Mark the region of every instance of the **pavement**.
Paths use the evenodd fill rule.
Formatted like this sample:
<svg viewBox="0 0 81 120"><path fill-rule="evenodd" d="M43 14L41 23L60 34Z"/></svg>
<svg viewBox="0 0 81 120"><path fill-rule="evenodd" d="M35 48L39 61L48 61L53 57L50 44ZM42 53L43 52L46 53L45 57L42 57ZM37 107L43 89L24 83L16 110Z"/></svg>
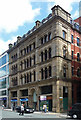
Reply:
<svg viewBox="0 0 81 120"><path fill-rule="evenodd" d="M59 113L49 112L49 111L45 113L40 111L36 111L33 113L42 114L50 114L51 116L51 114L61 117L65 117L63 118L67 117L67 113ZM12 109L3 109L6 111L11 111L12 113Z"/></svg>

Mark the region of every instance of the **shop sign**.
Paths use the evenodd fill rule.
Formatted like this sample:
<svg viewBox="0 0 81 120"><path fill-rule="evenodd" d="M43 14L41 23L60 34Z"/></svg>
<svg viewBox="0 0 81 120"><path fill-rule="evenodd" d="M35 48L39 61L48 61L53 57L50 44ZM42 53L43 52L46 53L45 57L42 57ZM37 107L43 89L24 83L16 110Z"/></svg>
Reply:
<svg viewBox="0 0 81 120"><path fill-rule="evenodd" d="M46 96L40 96L40 99L41 101L46 100Z"/></svg>
<svg viewBox="0 0 81 120"><path fill-rule="evenodd" d="M21 101L28 101L28 98L23 98L21 99L19 100Z"/></svg>

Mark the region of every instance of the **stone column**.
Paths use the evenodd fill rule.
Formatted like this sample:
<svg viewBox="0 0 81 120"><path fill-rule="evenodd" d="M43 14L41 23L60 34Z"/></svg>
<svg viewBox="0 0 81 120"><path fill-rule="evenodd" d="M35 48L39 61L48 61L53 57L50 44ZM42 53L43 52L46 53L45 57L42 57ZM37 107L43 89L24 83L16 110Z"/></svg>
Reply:
<svg viewBox="0 0 81 120"><path fill-rule="evenodd" d="M69 110L71 106L72 108L72 85L73 84L69 83L68 90L68 108Z"/></svg>
<svg viewBox="0 0 81 120"><path fill-rule="evenodd" d="M61 81L57 81L56 84L57 87L56 92L57 96L56 103L56 112L58 112L59 114L60 110L60 101L59 96L60 98L59 94L60 82Z"/></svg>
<svg viewBox="0 0 81 120"><path fill-rule="evenodd" d="M56 88L56 84L55 81L52 85L52 111L55 112L56 112L56 91L57 93Z"/></svg>
<svg viewBox="0 0 81 120"><path fill-rule="evenodd" d="M17 90L17 104L19 107L20 103L20 90Z"/></svg>
<svg viewBox="0 0 81 120"><path fill-rule="evenodd" d="M11 91L9 89L9 106L11 109L11 99L12 95L11 97Z"/></svg>

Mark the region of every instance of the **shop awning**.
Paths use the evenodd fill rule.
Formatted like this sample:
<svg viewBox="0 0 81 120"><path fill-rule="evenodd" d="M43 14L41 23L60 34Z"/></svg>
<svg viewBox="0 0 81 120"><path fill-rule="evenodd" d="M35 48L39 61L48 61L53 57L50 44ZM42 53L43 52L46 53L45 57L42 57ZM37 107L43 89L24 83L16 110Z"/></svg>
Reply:
<svg viewBox="0 0 81 120"><path fill-rule="evenodd" d="M23 98L21 99L19 100L21 101L28 101L28 98Z"/></svg>
<svg viewBox="0 0 81 120"><path fill-rule="evenodd" d="M16 102L18 100L16 99L12 99L11 102Z"/></svg>

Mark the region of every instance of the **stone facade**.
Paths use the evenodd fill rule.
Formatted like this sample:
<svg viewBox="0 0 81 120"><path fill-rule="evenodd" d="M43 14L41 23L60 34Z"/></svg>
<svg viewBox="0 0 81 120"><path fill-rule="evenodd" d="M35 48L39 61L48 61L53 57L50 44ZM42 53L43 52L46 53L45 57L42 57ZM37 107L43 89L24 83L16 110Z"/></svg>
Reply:
<svg viewBox="0 0 81 120"><path fill-rule="evenodd" d="M50 111L59 112L61 112L65 110L64 100L67 96L67 109L71 108L72 102L72 97L71 90L72 92L71 75L71 31L70 18L70 14L68 13L59 6L54 6L52 9L52 16L50 13L50 18L47 18L49 19L41 22L37 20L35 28L32 33L32 30L28 36L26 33L25 37L18 37L17 40L18 38L16 45L9 49L9 67L10 75L9 79L10 83L9 92L9 105L11 108L11 103L16 103L15 106L20 104L21 103L20 99L25 98L29 99L27 103L30 107L34 107L36 110L40 110L40 102L41 104L40 96L46 96L47 100L48 100L50 105L51 105ZM64 90L66 90L66 94L65 92Z"/></svg>

